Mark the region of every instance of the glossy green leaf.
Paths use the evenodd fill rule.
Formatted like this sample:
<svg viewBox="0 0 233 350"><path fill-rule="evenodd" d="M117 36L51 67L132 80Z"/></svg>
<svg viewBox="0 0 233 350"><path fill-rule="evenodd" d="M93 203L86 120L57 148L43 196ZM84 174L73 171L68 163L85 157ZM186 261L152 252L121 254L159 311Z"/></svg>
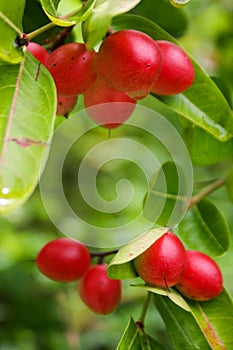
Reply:
<svg viewBox="0 0 233 350"><path fill-rule="evenodd" d="M155 1L147 0L142 0L131 12L131 13L140 15L149 19L153 21L160 26L170 34L176 37L183 35L186 29L188 24L187 17L184 11L176 8L170 5L170 3L166 0L159 0Z"/></svg>
<svg viewBox="0 0 233 350"><path fill-rule="evenodd" d="M153 338L150 336L146 334L142 334L140 337L140 341L142 350L165 350L164 346L163 346L159 343Z"/></svg>
<svg viewBox="0 0 233 350"><path fill-rule="evenodd" d="M83 36L86 43L88 49L90 50L102 40L106 34L108 30L112 20L112 18L123 13L127 12L136 6L141 0L117 0L119 1L111 0L97 0L91 15L88 18L83 24Z"/></svg>
<svg viewBox="0 0 233 350"><path fill-rule="evenodd" d="M24 10L25 4L25 0L18 0L17 2L14 0L9 0L5 1L0 1L0 31L1 35L0 46L0 60L10 63L15 64L19 63L23 57L23 53L21 48L17 48L15 41L17 36L21 36L22 32L22 21Z"/></svg>
<svg viewBox="0 0 233 350"><path fill-rule="evenodd" d="M177 305L184 309L186 311L190 311L189 305L187 303L180 293L178 293L175 289L171 288L168 289L168 290L161 288L155 287L145 284L136 284L131 286L138 287L139 287L144 289L155 294L166 296L171 300Z"/></svg>
<svg viewBox="0 0 233 350"><path fill-rule="evenodd" d="M191 313L184 310L176 305L170 300L166 297L155 294L154 297L154 301L157 308L166 325L167 331L175 350L198 350L196 349L205 350L211 350L209 345L199 327Z"/></svg>
<svg viewBox="0 0 233 350"><path fill-rule="evenodd" d="M233 303L232 299L225 288L220 296L207 302L196 302L191 300L187 301L190 307L191 311L204 335L209 343L212 350L224 350L233 349L233 336L232 338L233 330Z"/></svg>
<svg viewBox="0 0 233 350"><path fill-rule="evenodd" d="M189 149L190 154L193 164L198 165L204 165L213 164L219 162L228 157L231 157L233 153L233 138L225 142L221 142L201 128L192 126L185 129L183 135L184 140L188 149Z"/></svg>
<svg viewBox="0 0 233 350"><path fill-rule="evenodd" d="M141 349L140 340L140 331L139 329L132 318L131 318L128 323L126 328L120 341L118 345L116 350L139 350Z"/></svg>
<svg viewBox="0 0 233 350"><path fill-rule="evenodd" d="M186 206L187 199L185 195L187 192L187 188L185 188L189 185L185 183L185 178L183 169L179 165L171 161L167 161L169 162L164 163L160 169L155 173L146 198L144 206L144 212L145 217L156 224L165 226L169 227L175 225L183 215L184 209Z"/></svg>
<svg viewBox="0 0 233 350"><path fill-rule="evenodd" d="M199 65L193 59L193 63L195 71L195 79L191 87L182 94L171 96L161 96L160 99L182 117L185 118L208 132L221 141L226 141L233 137L233 117L232 112L226 100L221 92L213 81ZM156 40L167 40L178 44L178 42L160 27L151 21L136 15L122 15L117 17L113 21L112 26L114 30L129 29L134 29L142 31L146 33Z"/></svg>
<svg viewBox="0 0 233 350"><path fill-rule="evenodd" d="M134 269L132 261L139 255L147 249L158 239L165 233L166 233L168 229L163 227L158 227L160 228L155 228L148 231L144 233L121 248L111 261L108 268L108 274L111 278L120 279L124 279L136 277L137 275Z"/></svg>
<svg viewBox="0 0 233 350"><path fill-rule="evenodd" d="M0 66L0 99L1 103L0 120L0 215L8 214L23 204L33 191L38 182L42 163L48 151L49 145L54 124L56 108L56 92L53 80L47 70L34 59L30 53L26 50L25 57L20 65L4 65Z"/></svg>
<svg viewBox="0 0 233 350"><path fill-rule="evenodd" d="M63 26L65 27L77 24L79 22L86 20L86 19L90 14L96 1L97 0L88 0L84 7L83 5L82 5L78 7L75 11L69 14L67 14L63 16L59 14L58 7L60 0L40 0L43 8L49 19L54 23L59 26Z"/></svg>
<svg viewBox="0 0 233 350"><path fill-rule="evenodd" d="M207 198L204 198L194 206L189 209L181 223L179 224L178 229L179 234L183 241L187 246L190 249L198 250L212 256L218 256L223 254L229 249L230 241L230 231L227 223L223 216L216 206Z"/></svg>

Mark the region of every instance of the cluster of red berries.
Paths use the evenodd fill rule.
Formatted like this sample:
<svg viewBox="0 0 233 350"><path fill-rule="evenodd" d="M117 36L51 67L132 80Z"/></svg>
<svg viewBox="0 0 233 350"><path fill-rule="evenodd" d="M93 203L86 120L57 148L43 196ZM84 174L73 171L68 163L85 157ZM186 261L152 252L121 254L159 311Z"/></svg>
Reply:
<svg viewBox="0 0 233 350"><path fill-rule="evenodd" d="M110 279L107 274L107 264L99 264L91 265L91 255L85 245L78 241L67 238L59 238L47 243L39 252L36 258L36 262L37 266L42 273L49 278L58 282L71 282L79 280L78 287L78 292L81 299L93 312L104 315L112 313L119 304L121 297L121 281L119 280Z"/></svg>
<svg viewBox="0 0 233 350"><path fill-rule="evenodd" d="M201 301L204 301L212 299L216 297L221 293L223 285L223 280L221 271L219 267L213 259L207 255L201 252L193 250L186 250L178 237L173 232L168 231L145 251L134 260L134 265L138 274L146 283L158 287L167 288L174 286L185 296L190 299Z"/></svg>
<svg viewBox="0 0 233 350"><path fill-rule="evenodd" d="M162 40L154 40L145 33L135 30L121 30L106 37L101 44L98 52L86 50L85 43L67 43L57 48L50 54L40 46L35 49L35 43L29 43L27 48L36 58L46 66L54 79L56 85L58 97L57 114L63 114L68 113L74 108L78 95L83 94L85 106L91 118L98 124L110 128L116 127L123 123L132 113L135 107L137 100L145 97L150 93L161 95L172 95L184 92L194 81L194 70L191 59L179 46L171 42ZM121 102L118 104L108 104L112 102Z"/></svg>

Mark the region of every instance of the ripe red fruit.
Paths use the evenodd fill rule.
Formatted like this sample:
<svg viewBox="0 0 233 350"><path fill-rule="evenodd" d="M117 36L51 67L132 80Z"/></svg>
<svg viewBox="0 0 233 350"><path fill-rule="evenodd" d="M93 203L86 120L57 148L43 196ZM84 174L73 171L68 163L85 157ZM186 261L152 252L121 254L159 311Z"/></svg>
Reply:
<svg viewBox="0 0 233 350"><path fill-rule="evenodd" d="M183 274L175 287L185 296L191 299L196 300L203 301L212 299L216 297L221 293L223 285L223 280L221 270L213 259L204 253L192 250L187 250L187 263Z"/></svg>
<svg viewBox="0 0 233 350"><path fill-rule="evenodd" d="M98 124L110 129L117 127L123 123L132 113L135 107L136 101L128 96L125 92L116 90L109 86L102 80L98 78L90 88L84 92L84 103L88 113L91 118ZM97 106L94 108L88 108L88 107Z"/></svg>
<svg viewBox="0 0 233 350"><path fill-rule="evenodd" d="M113 88L127 92L132 98L143 98L148 94L157 76L161 66L161 56L158 47L152 38L142 32L134 30L121 30L110 35L105 39L103 41L97 54L96 65L99 75Z"/></svg>
<svg viewBox="0 0 233 350"><path fill-rule="evenodd" d="M39 61L43 64L45 65L48 58L49 54L46 50L45 48L38 44L34 42L28 42L27 46L26 44L26 49Z"/></svg>
<svg viewBox="0 0 233 350"><path fill-rule="evenodd" d="M82 276L87 270L90 264L90 255L88 250L85 245L78 241L73 240L68 238L59 238L49 242L41 249L36 258L36 262L37 266L42 273L49 278L56 281L63 282L70 282L76 280Z"/></svg>
<svg viewBox="0 0 233 350"><path fill-rule="evenodd" d="M192 62L188 55L184 51L182 48L169 41L165 41L161 40L156 42L160 50L162 57L162 66L159 75L155 81L152 87L151 92L160 95L172 95L180 93L186 90L193 83L194 77L194 70Z"/></svg>
<svg viewBox="0 0 233 350"><path fill-rule="evenodd" d="M74 108L76 104L78 97L78 96L63 96L58 95L57 98L57 107L56 114L59 115L66 115L71 112Z"/></svg>
<svg viewBox="0 0 233 350"><path fill-rule="evenodd" d="M121 280L114 280L109 278L106 271L108 265L104 264L92 266L81 279L78 286L78 290L80 297L85 304L95 313L104 315L112 313L118 305L120 301L121 295Z"/></svg>
<svg viewBox="0 0 233 350"><path fill-rule="evenodd" d="M47 68L53 77L56 85L58 94L61 95L77 95L82 93L92 84L96 77L96 74L94 68L95 51L88 52L86 49L85 44L81 43L69 43L63 45L59 47L50 54L46 63Z"/></svg>
<svg viewBox="0 0 233 350"><path fill-rule="evenodd" d="M159 287L166 288L175 285L179 280L184 270L186 262L186 252L184 247L182 243L178 237L172 232L168 231L156 241L145 251L134 260L134 265L136 270L138 274L146 283Z"/></svg>

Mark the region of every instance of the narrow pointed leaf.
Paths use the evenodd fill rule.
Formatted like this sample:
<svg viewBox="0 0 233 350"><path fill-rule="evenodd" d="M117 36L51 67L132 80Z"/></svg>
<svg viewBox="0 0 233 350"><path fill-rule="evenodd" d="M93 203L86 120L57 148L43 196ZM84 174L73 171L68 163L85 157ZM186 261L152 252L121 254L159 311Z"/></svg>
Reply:
<svg viewBox="0 0 233 350"><path fill-rule="evenodd" d="M160 97L160 99L182 117L187 119L205 130L221 141L226 141L233 137L233 114L226 100L221 92L213 81L199 65L198 63L193 60L193 63L195 71L195 79L191 87L182 94L172 96ZM113 19L112 27L116 30L127 29L133 29L140 30L146 33L156 40L167 40L179 44L176 40L160 27L153 22L139 16L126 14L117 17Z"/></svg>
<svg viewBox="0 0 233 350"><path fill-rule="evenodd" d="M163 227L158 227L160 228L155 228L148 231L144 233L121 248L111 261L108 268L108 275L112 278L120 279L136 277L137 275L134 269L132 261L139 255L147 249L158 239L165 233L169 230Z"/></svg>
<svg viewBox="0 0 233 350"><path fill-rule="evenodd" d="M136 325L133 319L131 318L128 323L126 328L120 341L118 345L116 350L139 350L141 349L140 340L139 329Z"/></svg>
<svg viewBox="0 0 233 350"><path fill-rule="evenodd" d="M53 80L47 70L27 51L23 60L20 65L4 65L0 66L0 99L1 103L0 120L0 215L8 214L23 204L33 191L38 182L42 162L47 154L54 125L56 106L56 92Z"/></svg>
<svg viewBox="0 0 233 350"><path fill-rule="evenodd" d="M165 297L155 294L154 299L155 304L159 312L165 323L169 337L173 345L175 350L195 350L199 349L204 350L211 350L209 345L193 316L190 312L187 312L173 303L172 301Z"/></svg>
<svg viewBox="0 0 233 350"><path fill-rule="evenodd" d="M19 63L23 57L23 53L21 48L17 48L15 42L16 38L22 34L22 21L25 5L25 0L17 0L17 2L14 0L9 0L5 1L0 1L0 31L1 35L0 46L0 60L10 63L15 64Z"/></svg>
<svg viewBox="0 0 233 350"><path fill-rule="evenodd" d="M189 305L187 303L180 293L178 293L175 289L171 288L168 290L156 287L151 286L146 284L136 284L131 286L143 288L144 289L155 294L166 296L171 300L177 305L186 311L190 311Z"/></svg>
<svg viewBox="0 0 233 350"><path fill-rule="evenodd" d="M230 241L230 230L228 225L226 221L221 213L215 205L207 198L203 198L199 203L189 209L181 223L179 224L178 231L180 236L189 249L199 250L209 255L214 256L218 256L223 254L229 249Z"/></svg>
<svg viewBox="0 0 233 350"><path fill-rule="evenodd" d="M190 307L191 311L204 335L209 343L212 350L227 350L233 348L233 303L232 299L225 288L220 296L214 299L207 302L203 302L187 301Z"/></svg>

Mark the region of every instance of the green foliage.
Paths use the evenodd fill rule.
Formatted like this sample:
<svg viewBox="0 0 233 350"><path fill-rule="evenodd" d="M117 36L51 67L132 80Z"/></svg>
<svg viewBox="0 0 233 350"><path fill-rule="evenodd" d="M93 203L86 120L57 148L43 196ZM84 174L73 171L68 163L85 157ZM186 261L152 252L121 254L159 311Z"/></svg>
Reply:
<svg viewBox="0 0 233 350"><path fill-rule="evenodd" d="M0 133L1 155L0 169L1 173L1 178L0 182L2 203L0 210L1 214L6 214L11 212L26 201L37 185L39 178L39 174L42 163L45 159L51 138L51 135L54 125L56 103L54 83L46 69L42 66L27 52L23 60L20 65L9 65L5 64L0 66L0 99L2 104Z"/></svg>
<svg viewBox="0 0 233 350"><path fill-rule="evenodd" d="M89 350L148 350L152 349L165 350L217 350L232 349L233 304L231 296L225 287L219 297L205 302L196 302L182 297L174 287L166 290L144 284L138 277L134 268L133 260L150 246L169 229L173 229L182 240L186 248L198 250L214 257L222 267L225 285L233 292L232 275L232 250L230 245L233 225L232 211L233 191L232 157L233 153L232 80L232 46L230 12L225 3L191 2L184 9L177 9L189 1L171 0L171 5L168 1L130 0L89 0L85 2L78 0L17 0L9 0L0 2L0 103L1 107L0 118L0 222L1 226L0 249L0 322L3 327L0 331L0 349L20 350L24 349L57 350L61 348ZM63 179L65 188L71 197L71 202L80 207L83 217L91 217L90 222L97 220L100 227L105 227L107 215L113 221L125 216L136 218L140 206L144 215L154 226L120 248L109 262L108 273L110 277L124 280L122 304L116 312L107 319L95 317L82 305L72 285L61 286L40 276L34 265L35 255L47 241L61 234L51 223L42 203L39 192L36 188L46 162L54 129L62 120L55 119L56 107L56 91L54 83L48 71L22 47L17 47L16 43L23 32L33 32L32 39L50 48L65 27L73 27L69 42L81 37L89 50L98 48L103 38L112 30L133 29L145 32L155 40L168 40L184 47L193 59L195 70L195 81L187 91L175 96L150 96L137 103L158 112L172 124L186 144L193 165L195 185L203 181L214 182L215 177L222 179L221 186L225 188L208 198L218 187L211 186L193 196L189 205L185 196L187 184L183 184L184 193L180 191L179 182L184 170L181 165L167 159L157 141L155 155L162 162L149 181L147 192L142 190L142 178L132 165L117 163L113 166L107 166L98 174L97 185L99 193L108 201L116 197L116 188L112 185L122 177L132 177L137 185L136 198L143 192L145 202L138 200L127 210L109 215L90 208L81 197L74 194L74 164L81 164L82 157L94 146L107 138L106 130L99 128L93 129L69 155L68 170ZM113 138L127 137L143 143L147 147L151 141L151 136L131 129L127 124L111 132ZM144 305L139 321L135 323L133 315L137 315L144 296L149 293L153 298L147 310ZM176 205L183 218L180 223L168 221ZM159 216L154 219L158 198L164 198L164 205ZM213 23L207 41L203 41L208 27L203 22ZM80 96L74 114L83 108L83 102ZM79 120L78 129L85 129L86 121ZM214 67L203 64L203 57L212 62ZM64 222L67 227L68 236L72 222ZM195 50L201 41L200 53ZM96 170L94 162L89 168ZM211 33L215 24L215 34ZM190 207L184 208L184 202Z"/></svg>
<svg viewBox="0 0 233 350"><path fill-rule="evenodd" d="M221 213L215 205L207 198L204 198L194 206L189 209L182 221L179 225L178 229L180 235L182 239L190 249L198 250L215 257L223 254L229 249L230 241L230 230L228 225L225 219Z"/></svg>
<svg viewBox="0 0 233 350"><path fill-rule="evenodd" d="M2 33L1 37L0 48L0 60L2 60L13 64L18 63L22 60L23 55L22 54L22 50L17 48L15 41L16 37L22 35L22 19L24 11L25 4L25 0L19 0L16 5L14 0L8 1L2 1L0 4L0 32Z"/></svg>

